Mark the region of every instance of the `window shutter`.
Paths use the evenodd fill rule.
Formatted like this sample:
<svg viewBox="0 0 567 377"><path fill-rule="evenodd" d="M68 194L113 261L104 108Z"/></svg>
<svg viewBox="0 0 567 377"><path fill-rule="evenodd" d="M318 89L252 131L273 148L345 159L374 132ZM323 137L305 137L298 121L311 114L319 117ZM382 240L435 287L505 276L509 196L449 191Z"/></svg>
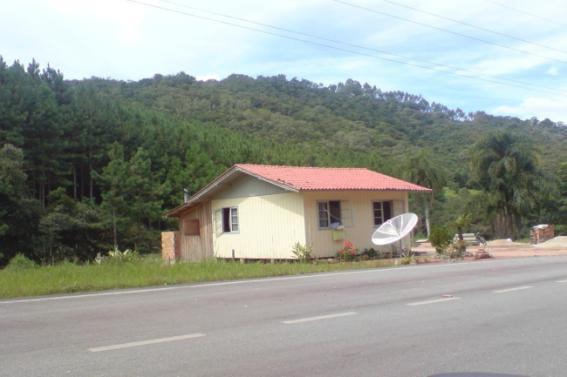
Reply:
<svg viewBox="0 0 567 377"><path fill-rule="evenodd" d="M328 202L329 212L329 218L330 222L329 226L335 223L343 224L341 216L342 214L341 207L342 209L341 202L339 201L330 201Z"/></svg>
<svg viewBox="0 0 567 377"><path fill-rule="evenodd" d="M215 210L214 223L215 228L215 232L216 236L220 236L223 232L222 212L222 209L217 209L219 210Z"/></svg>
<svg viewBox="0 0 567 377"><path fill-rule="evenodd" d="M239 230L238 211L239 210L235 207L230 209L230 224L231 232L238 232Z"/></svg>
<svg viewBox="0 0 567 377"><path fill-rule="evenodd" d="M393 201L393 206L392 217L399 215L403 213L404 213L404 203L405 202L397 200L399 201Z"/></svg>
<svg viewBox="0 0 567 377"><path fill-rule="evenodd" d="M382 204L383 203L374 201L373 203L372 201L372 214L373 222L374 226L379 226L383 221L382 222L383 216L383 211Z"/></svg>
<svg viewBox="0 0 567 377"><path fill-rule="evenodd" d="M352 210L350 201L341 201L341 221L343 226L346 227L352 227L353 225L353 212Z"/></svg>
<svg viewBox="0 0 567 377"><path fill-rule="evenodd" d="M383 218L384 222L390 219L396 215L394 215L395 211L393 207L394 207L394 203L391 201L386 201L382 202L382 208Z"/></svg>
<svg viewBox="0 0 567 377"><path fill-rule="evenodd" d="M319 202L317 203L318 209L318 220L319 228L327 228L329 225L328 207L328 203L326 202Z"/></svg>

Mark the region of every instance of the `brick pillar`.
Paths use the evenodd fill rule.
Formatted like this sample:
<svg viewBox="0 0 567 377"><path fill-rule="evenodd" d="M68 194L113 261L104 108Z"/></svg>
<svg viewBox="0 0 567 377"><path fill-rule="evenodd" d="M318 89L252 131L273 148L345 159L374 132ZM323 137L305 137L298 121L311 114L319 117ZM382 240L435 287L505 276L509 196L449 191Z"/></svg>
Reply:
<svg viewBox="0 0 567 377"><path fill-rule="evenodd" d="M176 262L180 255L180 251L179 232L170 231L168 232L161 232L162 259L167 263L172 264Z"/></svg>

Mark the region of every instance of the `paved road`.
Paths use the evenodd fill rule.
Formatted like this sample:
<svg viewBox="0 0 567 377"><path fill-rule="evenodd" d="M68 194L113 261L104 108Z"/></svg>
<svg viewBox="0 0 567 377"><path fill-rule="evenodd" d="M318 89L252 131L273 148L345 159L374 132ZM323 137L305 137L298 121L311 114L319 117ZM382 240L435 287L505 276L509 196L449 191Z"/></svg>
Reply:
<svg viewBox="0 0 567 377"><path fill-rule="evenodd" d="M451 376L507 376L567 377L567 257L541 257L536 258L441 265L419 266L386 270L370 270L295 277L149 289L10 301L0 301L0 376L348 376L413 377L437 375Z"/></svg>

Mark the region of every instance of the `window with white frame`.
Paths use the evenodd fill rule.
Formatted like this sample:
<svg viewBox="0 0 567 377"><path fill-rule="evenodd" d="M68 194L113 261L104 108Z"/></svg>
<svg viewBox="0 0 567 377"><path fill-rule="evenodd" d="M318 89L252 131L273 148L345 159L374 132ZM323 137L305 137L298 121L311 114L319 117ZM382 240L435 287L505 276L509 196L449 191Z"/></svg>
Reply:
<svg viewBox="0 0 567 377"><path fill-rule="evenodd" d="M318 201L318 216L319 228L329 228L333 224L342 224L341 207L341 201Z"/></svg>
<svg viewBox="0 0 567 377"><path fill-rule="evenodd" d="M221 229L223 233L229 233L238 232L239 230L238 211L238 207L226 207L219 210L220 212L221 218L216 220L221 223L217 225L222 225Z"/></svg>
<svg viewBox="0 0 567 377"><path fill-rule="evenodd" d="M392 201L377 201L372 203L373 207L373 211L374 225L376 226L380 225L391 218L392 218Z"/></svg>

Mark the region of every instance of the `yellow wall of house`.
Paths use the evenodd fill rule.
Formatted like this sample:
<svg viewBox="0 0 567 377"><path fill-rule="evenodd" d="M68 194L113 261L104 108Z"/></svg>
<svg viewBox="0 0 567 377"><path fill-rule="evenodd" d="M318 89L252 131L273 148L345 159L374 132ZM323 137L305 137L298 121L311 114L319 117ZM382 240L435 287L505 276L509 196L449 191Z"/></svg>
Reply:
<svg viewBox="0 0 567 377"><path fill-rule="evenodd" d="M376 247L371 241L371 235L375 229L372 202L377 201L394 201L392 217L408 211L408 196L406 192L383 192L361 191L323 191L319 192L304 192L305 223L307 244L312 246L314 257L327 257L334 256L343 245L343 241L332 241L332 230L319 228L317 201L340 200L344 227L344 239L351 241L360 252L365 248L372 248L376 250L391 251L393 247L389 246ZM409 237L405 237L403 247L409 247Z"/></svg>
<svg viewBox="0 0 567 377"><path fill-rule="evenodd" d="M285 259L294 257L291 251L295 242L306 243L304 214L304 201L302 195L298 193L282 193L276 194L238 198L216 199L212 201L213 231L213 242L214 256L222 258L231 258L234 249L236 258L265 259ZM225 207L238 207L239 231L234 233L221 233L219 225L219 210Z"/></svg>

